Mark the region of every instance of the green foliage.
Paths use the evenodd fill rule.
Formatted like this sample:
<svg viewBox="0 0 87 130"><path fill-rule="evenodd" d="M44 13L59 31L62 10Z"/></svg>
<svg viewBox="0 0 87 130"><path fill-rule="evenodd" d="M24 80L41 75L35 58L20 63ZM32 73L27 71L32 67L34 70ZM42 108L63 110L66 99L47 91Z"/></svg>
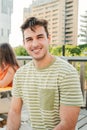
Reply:
<svg viewBox="0 0 87 130"><path fill-rule="evenodd" d="M87 44L82 44L78 46L80 47L79 48L82 50L86 48L87 48Z"/></svg>
<svg viewBox="0 0 87 130"><path fill-rule="evenodd" d="M66 44L65 47L65 56L86 56L87 54L84 53L87 52L87 44L75 46ZM63 46L62 45L58 45L54 46L55 45L50 45L49 48L50 53L57 56L62 56ZM28 56L29 55L26 50L25 50L23 46L19 46L15 48L14 49L14 50L17 56Z"/></svg>
<svg viewBox="0 0 87 130"><path fill-rule="evenodd" d="M23 46L17 46L19 47L14 48L14 50L17 56L28 56L28 54L26 50L25 50Z"/></svg>
<svg viewBox="0 0 87 130"><path fill-rule="evenodd" d="M87 78L87 61L85 64L85 74L84 75L86 80Z"/></svg>
<svg viewBox="0 0 87 130"><path fill-rule="evenodd" d="M68 52L69 56L79 56L81 53L81 49L77 46L70 45L66 45L66 49Z"/></svg>
<svg viewBox="0 0 87 130"><path fill-rule="evenodd" d="M86 54L83 52L87 52L87 44L76 46L66 44L65 47L65 56L83 56ZM62 45L58 46L50 46L49 51L50 49L51 54L55 55L60 56L62 55L63 47Z"/></svg>
<svg viewBox="0 0 87 130"><path fill-rule="evenodd" d="M51 54L61 56L62 50L61 46L50 46L49 50Z"/></svg>

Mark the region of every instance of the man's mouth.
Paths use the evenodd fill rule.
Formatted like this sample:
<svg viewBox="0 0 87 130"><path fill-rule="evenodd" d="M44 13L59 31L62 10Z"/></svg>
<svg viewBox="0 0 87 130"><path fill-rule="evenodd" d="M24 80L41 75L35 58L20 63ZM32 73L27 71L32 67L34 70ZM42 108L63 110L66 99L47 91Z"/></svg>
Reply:
<svg viewBox="0 0 87 130"><path fill-rule="evenodd" d="M41 50L41 48L32 50L35 54L39 53Z"/></svg>

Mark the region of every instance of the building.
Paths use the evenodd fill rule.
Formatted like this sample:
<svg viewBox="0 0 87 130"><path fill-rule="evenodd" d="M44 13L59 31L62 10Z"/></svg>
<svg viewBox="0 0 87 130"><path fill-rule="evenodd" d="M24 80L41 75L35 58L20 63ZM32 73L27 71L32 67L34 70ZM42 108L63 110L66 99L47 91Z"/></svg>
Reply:
<svg viewBox="0 0 87 130"><path fill-rule="evenodd" d="M87 44L87 12L86 10L82 16L81 14L80 20L80 24L81 22L80 26L79 30L80 28L80 30L78 39L80 44Z"/></svg>
<svg viewBox="0 0 87 130"><path fill-rule="evenodd" d="M13 0L0 0L0 43L5 42L9 42L9 36L11 29L11 15L13 11Z"/></svg>
<svg viewBox="0 0 87 130"><path fill-rule="evenodd" d="M78 45L85 44L87 44L87 0L84 0L84 2L81 0L79 0L78 13Z"/></svg>
<svg viewBox="0 0 87 130"><path fill-rule="evenodd" d="M71 44L75 45L77 44L78 22L78 0L45 0L47 1L43 0L33 0L32 3L29 8L25 8L24 11L24 21L27 17L34 16L41 18L44 18L48 20L49 22L49 31L52 37L51 42L51 44Z"/></svg>
<svg viewBox="0 0 87 130"><path fill-rule="evenodd" d="M83 44L87 44L87 0L84 0L84 2L81 0L79 0L79 9L78 13L79 11L78 16L78 45Z"/></svg>

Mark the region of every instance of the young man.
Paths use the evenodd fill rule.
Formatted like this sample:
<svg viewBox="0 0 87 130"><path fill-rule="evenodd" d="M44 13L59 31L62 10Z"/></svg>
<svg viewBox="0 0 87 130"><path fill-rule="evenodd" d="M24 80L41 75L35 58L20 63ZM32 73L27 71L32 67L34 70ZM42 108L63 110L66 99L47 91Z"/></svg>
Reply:
<svg viewBox="0 0 87 130"><path fill-rule="evenodd" d="M29 118L29 128L26 129L29 130L75 130L75 127L77 122L80 109L80 107L83 103L82 93L80 87L80 83L78 74L75 68L67 62L57 57L50 54L49 52L50 36L48 32L47 25L48 24L46 20L41 20L34 17L32 17L27 19L21 27L23 35L23 38L24 46L27 51L32 57L32 61L20 68L17 72L14 78L13 87L12 93L13 95L11 106L8 117L7 128L7 130L19 130L21 126L20 118L22 105L25 105L28 112Z"/></svg>

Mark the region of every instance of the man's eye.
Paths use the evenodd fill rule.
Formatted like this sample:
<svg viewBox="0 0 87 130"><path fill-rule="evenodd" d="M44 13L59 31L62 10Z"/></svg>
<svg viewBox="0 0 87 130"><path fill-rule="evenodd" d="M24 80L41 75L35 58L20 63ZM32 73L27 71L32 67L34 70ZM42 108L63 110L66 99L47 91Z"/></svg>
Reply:
<svg viewBox="0 0 87 130"><path fill-rule="evenodd" d="M44 36L40 36L40 37L37 38L39 39L44 38L42 37Z"/></svg>
<svg viewBox="0 0 87 130"><path fill-rule="evenodd" d="M32 39L26 39L27 42L32 41Z"/></svg>

